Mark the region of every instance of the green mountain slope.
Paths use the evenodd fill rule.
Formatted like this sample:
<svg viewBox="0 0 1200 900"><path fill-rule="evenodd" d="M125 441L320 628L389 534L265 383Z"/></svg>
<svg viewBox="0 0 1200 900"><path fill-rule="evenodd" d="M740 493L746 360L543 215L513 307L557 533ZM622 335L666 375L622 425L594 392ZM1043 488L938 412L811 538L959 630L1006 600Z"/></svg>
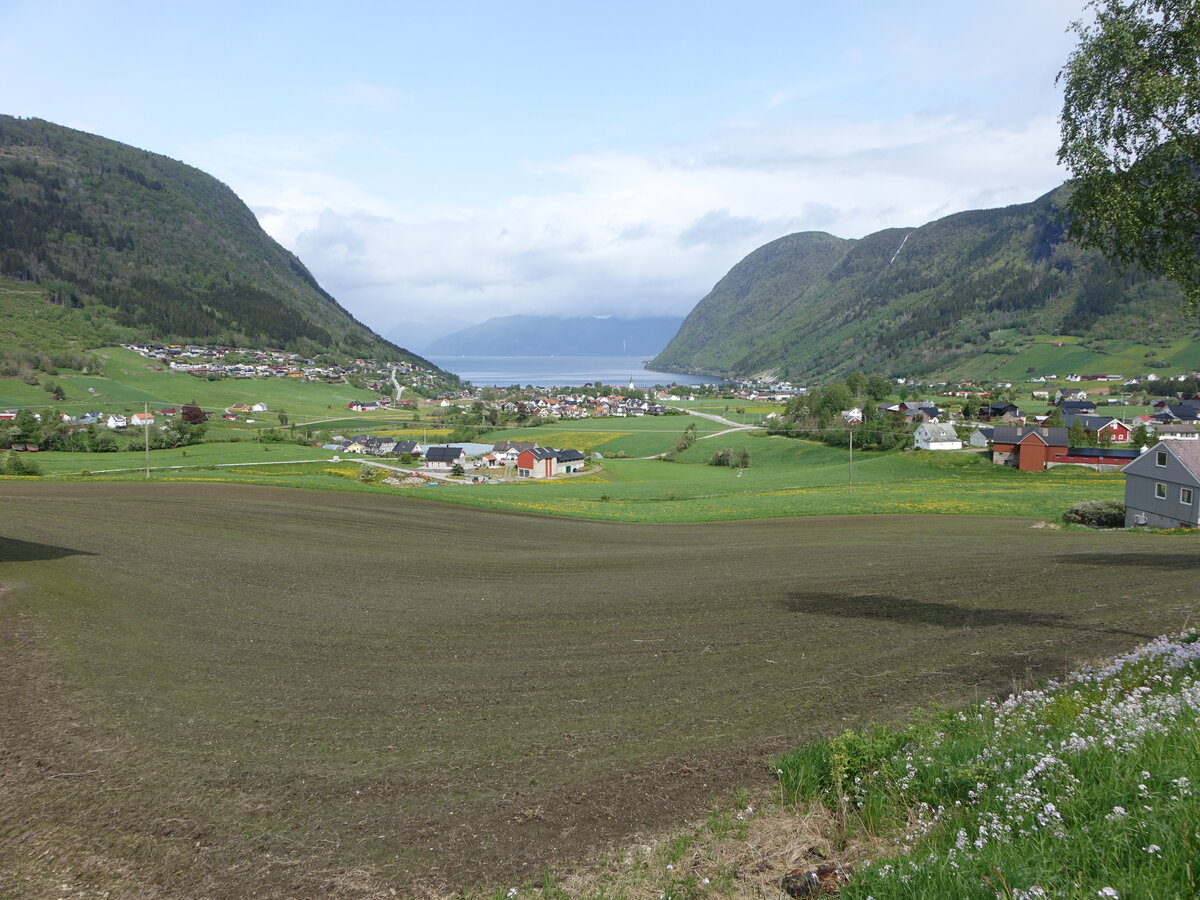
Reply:
<svg viewBox="0 0 1200 900"><path fill-rule="evenodd" d="M357 321L321 288L300 260L269 237L243 202L228 187L199 170L157 154L39 120L0 115L0 277L37 286L41 294L29 300L78 311L65 338L74 338L79 320L94 322L103 333L94 344L110 343L115 330L144 339L282 347L313 355L326 351L348 355L424 361L390 343Z"/></svg>
<svg viewBox="0 0 1200 900"><path fill-rule="evenodd" d="M959 213L913 229L887 229L853 242L818 233L793 234L758 249L735 266L693 310L670 345L647 365L660 370L745 376L769 371L797 378L827 377L855 370L915 375L948 370L964 359L986 353L1008 353L1007 343L1016 335L1063 334L1100 339L1168 340L1179 336L1181 296L1170 282L1143 274L1119 274L1100 256L1066 243L1059 211L1065 186L1028 204Z"/></svg>

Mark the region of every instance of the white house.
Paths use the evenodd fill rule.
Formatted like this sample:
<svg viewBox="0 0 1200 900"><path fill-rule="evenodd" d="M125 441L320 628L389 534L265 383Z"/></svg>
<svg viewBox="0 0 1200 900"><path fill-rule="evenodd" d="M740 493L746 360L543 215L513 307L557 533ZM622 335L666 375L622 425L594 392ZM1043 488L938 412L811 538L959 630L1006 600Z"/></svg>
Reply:
<svg viewBox="0 0 1200 900"><path fill-rule="evenodd" d="M105 424L110 429L127 428L128 422L125 416L117 414L112 414L107 417Z"/></svg>
<svg viewBox="0 0 1200 900"><path fill-rule="evenodd" d="M962 448L962 444L953 425L944 424L921 423L914 434L915 448L929 450L958 450Z"/></svg>

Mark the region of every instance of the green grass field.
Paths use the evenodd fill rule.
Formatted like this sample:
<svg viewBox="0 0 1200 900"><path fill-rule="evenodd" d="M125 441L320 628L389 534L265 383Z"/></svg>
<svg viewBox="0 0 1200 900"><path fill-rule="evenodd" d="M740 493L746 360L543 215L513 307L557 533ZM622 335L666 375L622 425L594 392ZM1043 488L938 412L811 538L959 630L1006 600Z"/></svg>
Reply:
<svg viewBox="0 0 1200 900"><path fill-rule="evenodd" d="M1031 374L1053 373L1063 377L1072 372L1082 374L1113 374L1128 377L1153 371L1186 374L1200 368L1200 345L1188 334L1169 344L1145 344L1123 340L1091 341L1088 346L1080 346L1080 339L1073 336L1038 335L1008 341L1012 353L981 353L948 369L942 376L948 379L965 377L1022 382ZM1148 362L1153 359L1168 363L1168 370L1158 370L1148 367Z"/></svg>
<svg viewBox="0 0 1200 900"><path fill-rule="evenodd" d="M917 513L1054 516L1083 499L1119 499L1123 494L1123 477L1075 467L1062 467L1043 473L1026 473L995 465L979 453L855 453L852 469L847 451L805 441L737 433L697 443L674 463L649 460L605 460L600 475L547 483L497 485L439 493L438 500L506 510L628 522L679 522L826 515ZM742 471L702 464L715 449L727 446L751 452L751 468Z"/></svg>
<svg viewBox="0 0 1200 900"><path fill-rule="evenodd" d="M1020 676L1058 674L1080 659L1123 650L1196 616L1189 537L1038 529L1033 519L959 516L848 516L655 526L579 521L458 508L380 494L301 491L234 485L0 480L0 722L0 896L373 897L532 883L608 845L685 821L740 786L769 785L765 760L804 741L865 721L893 721L915 706L992 696Z"/></svg>
<svg viewBox="0 0 1200 900"><path fill-rule="evenodd" d="M995 465L981 452L929 453L916 452L854 453L812 442L745 431L697 442L674 461L605 458L593 473L553 480L481 485L448 485L434 494L421 488L359 485L353 477L330 478L324 467L274 465L284 460L329 460L329 451L283 443L214 443L150 453L151 478L159 480L224 480L249 483L420 495L445 502L500 510L632 523L713 521L797 516L919 513L1055 517L1081 499L1121 499L1124 484L1121 474L1102 474L1080 467L1060 467L1047 472L1029 473ZM146 460L142 451L110 454L43 453L33 457L47 475L66 476L88 469L95 478L143 479ZM742 470L706 465L713 451L726 447L751 453L751 468ZM614 445L637 447L637 440L661 434L643 432L609 438ZM338 470L355 476L360 462L349 456ZM101 474L106 468L131 470L113 475Z"/></svg>

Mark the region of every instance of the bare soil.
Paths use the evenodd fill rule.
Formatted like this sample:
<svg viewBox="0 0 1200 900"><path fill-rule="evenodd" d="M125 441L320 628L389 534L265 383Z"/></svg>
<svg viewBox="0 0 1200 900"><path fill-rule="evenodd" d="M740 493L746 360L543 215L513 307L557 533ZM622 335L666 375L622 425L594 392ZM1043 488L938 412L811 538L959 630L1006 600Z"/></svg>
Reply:
<svg viewBox="0 0 1200 900"><path fill-rule="evenodd" d="M648 526L522 516L381 496L202 484L0 483L0 897L357 897L434 895L459 888L484 890L566 872L598 849L699 816L738 786L769 787L769 757L806 739L867 721L890 721L927 702L956 703L1007 691L1015 680L1060 674L1080 660L1116 653L1195 618L1198 556L1189 537L1038 529L1032 520L978 517L844 517Z"/></svg>

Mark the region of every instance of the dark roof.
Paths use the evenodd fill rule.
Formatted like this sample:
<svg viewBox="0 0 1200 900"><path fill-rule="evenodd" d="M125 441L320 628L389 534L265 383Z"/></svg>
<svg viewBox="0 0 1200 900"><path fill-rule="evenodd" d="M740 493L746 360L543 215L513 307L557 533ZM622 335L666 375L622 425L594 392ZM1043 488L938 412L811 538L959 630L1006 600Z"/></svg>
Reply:
<svg viewBox="0 0 1200 900"><path fill-rule="evenodd" d="M555 458L558 451L552 448L534 446L525 451L523 449L522 453L529 452L533 455L534 459L544 459Z"/></svg>
<svg viewBox="0 0 1200 900"><path fill-rule="evenodd" d="M1084 429L1093 431L1117 420L1113 416L1069 413L1065 413L1063 417L1065 427L1070 428L1074 423L1078 422Z"/></svg>
<svg viewBox="0 0 1200 900"><path fill-rule="evenodd" d="M573 449L557 450L556 459L561 462L581 461L585 459L584 454L580 451Z"/></svg>
<svg viewBox="0 0 1200 900"><path fill-rule="evenodd" d="M494 444L493 451L498 453L513 449L519 452L528 449L532 449L536 446L536 442L530 442L510 440L499 440Z"/></svg>
<svg viewBox="0 0 1200 900"><path fill-rule="evenodd" d="M463 455L463 448L454 446L446 447L430 447L425 452L425 459L429 462L453 462Z"/></svg>
<svg viewBox="0 0 1200 900"><path fill-rule="evenodd" d="M1038 434L1048 445L1057 446L1067 446L1069 441L1067 428L1055 426L1050 427L1000 425L995 427L992 438L994 443L1018 443L1032 434Z"/></svg>
<svg viewBox="0 0 1200 900"><path fill-rule="evenodd" d="M1095 411L1095 403L1089 400L1077 401L1073 401L1063 400L1058 403L1058 408L1064 412L1083 413Z"/></svg>
<svg viewBox="0 0 1200 900"><path fill-rule="evenodd" d="M1194 422L1200 420L1200 410L1189 404L1170 404L1165 409L1153 417L1165 421L1176 420L1190 422Z"/></svg>
<svg viewBox="0 0 1200 900"><path fill-rule="evenodd" d="M417 445L415 441L397 441L394 448L394 452L399 453L415 453Z"/></svg>

